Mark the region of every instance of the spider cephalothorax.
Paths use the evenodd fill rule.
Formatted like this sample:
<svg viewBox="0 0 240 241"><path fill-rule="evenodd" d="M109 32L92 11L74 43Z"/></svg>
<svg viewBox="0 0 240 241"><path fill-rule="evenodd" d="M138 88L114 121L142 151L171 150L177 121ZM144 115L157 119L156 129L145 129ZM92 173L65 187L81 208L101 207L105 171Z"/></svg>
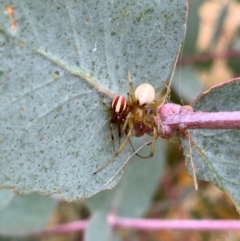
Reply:
<svg viewBox="0 0 240 241"><path fill-rule="evenodd" d="M168 88L166 93L163 98L159 101L155 100L155 90L150 84L146 83L139 85L134 92L134 90L129 70L128 72L128 77L130 89L126 99L124 96L118 96L113 99L111 109L111 118L110 129L113 142L114 144L114 138L112 130L113 123L118 126L119 141L124 133L126 134L125 139L119 144L119 148L108 162L94 173L95 174L103 169L113 161L119 154L127 143L128 141L131 143L130 139L132 135L139 136L143 135L145 133L152 135L152 140L150 153L148 156L144 157L137 154L139 156L143 158L148 158L153 156L154 152L155 141L158 137L160 133L160 129L159 125L156 126L154 123L154 119L159 119L158 115L157 112L158 108L163 104L170 92ZM159 120L158 123L161 121Z"/></svg>

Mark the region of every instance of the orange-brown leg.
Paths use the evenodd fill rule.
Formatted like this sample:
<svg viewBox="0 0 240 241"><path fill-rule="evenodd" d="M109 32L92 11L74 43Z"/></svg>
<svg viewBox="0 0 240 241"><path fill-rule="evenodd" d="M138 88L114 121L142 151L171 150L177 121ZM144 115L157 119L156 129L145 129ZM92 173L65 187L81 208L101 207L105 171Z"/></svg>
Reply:
<svg viewBox="0 0 240 241"><path fill-rule="evenodd" d="M169 95L170 95L171 91L168 85L167 86L165 82L164 84L161 88L164 87L167 89L166 93L159 99L161 100L157 100L158 106L159 108L162 104L163 106L163 104L166 100Z"/></svg>
<svg viewBox="0 0 240 241"><path fill-rule="evenodd" d="M151 145L150 154L147 156L142 156L136 153L136 155L143 159L147 159L153 157L154 153L155 144L157 137L158 139L157 129L155 126L153 129L153 133Z"/></svg>
<svg viewBox="0 0 240 241"><path fill-rule="evenodd" d="M130 89L130 94L132 98L132 102L134 102L135 104L136 101L134 93L134 89L132 81L131 76L129 69L128 70L128 78Z"/></svg>
<svg viewBox="0 0 240 241"><path fill-rule="evenodd" d="M111 137L113 145L113 148L115 152L114 136L113 133L112 123L110 123L110 129Z"/></svg>
<svg viewBox="0 0 240 241"><path fill-rule="evenodd" d="M128 131L127 135L123 142L121 144L117 151L115 153L109 161L107 162L100 168L95 172L92 174L94 175L96 174L105 168L115 160L115 159L120 153L130 139L132 132L133 129L132 126L131 126Z"/></svg>

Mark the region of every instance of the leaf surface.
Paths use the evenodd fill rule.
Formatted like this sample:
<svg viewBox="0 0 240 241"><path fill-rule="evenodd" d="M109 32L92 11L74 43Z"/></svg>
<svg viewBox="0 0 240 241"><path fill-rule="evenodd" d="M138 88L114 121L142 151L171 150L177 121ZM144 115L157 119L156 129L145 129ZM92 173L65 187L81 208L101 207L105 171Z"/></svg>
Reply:
<svg viewBox="0 0 240 241"><path fill-rule="evenodd" d="M57 202L51 198L42 196L37 194L33 194L23 197L15 195L9 205L0 211L0 234L4 235L13 236L17 236L26 235L32 232L37 231L41 229L45 226L51 215L56 206Z"/></svg>
<svg viewBox="0 0 240 241"><path fill-rule="evenodd" d="M193 156L192 157L197 178L214 183L220 189L228 193L231 198L234 202L239 213L240 210L240 192L239 185L240 181L239 177L240 169L239 163L240 157L240 151L239 147L240 143L240 130L193 130L188 131L193 143L190 152L189 141L185 138L181 139L185 154L187 156L186 163L190 174L192 175L192 169L189 156ZM214 87L210 90L205 92L197 98L193 104L194 111L214 112L227 111L240 111L240 79L235 79Z"/></svg>
<svg viewBox="0 0 240 241"><path fill-rule="evenodd" d="M86 203L94 215L91 219L90 224L87 229L86 234L87 240L93 240L99 232L99 226L105 231L100 234L102 235L100 240L105 240L110 231L107 223L108 215L113 214L119 217L137 218L145 214L151 204L154 193L160 181L161 176L164 170L165 159L166 159L164 150L165 150L164 142L161 140L156 143L155 150L155 154L152 158L145 160L135 156L131 160L120 181L113 190L101 192L87 200ZM150 146L146 146L141 150L141 154L145 156L149 154ZM113 237L117 239L117 234L113 231Z"/></svg>
<svg viewBox="0 0 240 241"><path fill-rule="evenodd" d="M154 157L147 159L147 160L134 156L131 160L121 180L118 184L113 190L109 191L105 191L98 194L90 198L86 202L89 207L91 211L104 210L108 214L114 206L117 210L117 215L121 216L132 217L140 217L145 213L149 206L151 202L153 194L157 188L162 173L164 169L165 159L166 159L164 150L165 150L163 141L158 141L156 144ZM150 146L146 146L141 150L140 154L146 156L149 154Z"/></svg>
<svg viewBox="0 0 240 241"><path fill-rule="evenodd" d="M96 1L67 1L60 0L53 3L45 0L41 1L11 1L11 5L7 5L6 1L0 0L0 11L6 14L0 14L0 90L0 188L10 188L21 194L28 194L34 192L45 194L60 193L66 200L71 201L91 196L101 190L103 186L107 189L112 188L120 178L121 172L110 184L106 184L132 152L128 145L112 165L96 175L91 174L111 158L114 152L109 131L109 115L102 103L99 96L103 88L117 94L126 94L129 90L127 78L128 67L132 74L134 87L146 81L158 88L169 75L172 68L185 33L186 11L186 0L149 1L145 0L137 1ZM108 103L107 97L101 97ZM10 7L12 13L6 11Z"/></svg>
<svg viewBox="0 0 240 241"><path fill-rule="evenodd" d="M11 203L12 199L14 198L14 194L9 190L0 190L0 211L4 208L10 203Z"/></svg>

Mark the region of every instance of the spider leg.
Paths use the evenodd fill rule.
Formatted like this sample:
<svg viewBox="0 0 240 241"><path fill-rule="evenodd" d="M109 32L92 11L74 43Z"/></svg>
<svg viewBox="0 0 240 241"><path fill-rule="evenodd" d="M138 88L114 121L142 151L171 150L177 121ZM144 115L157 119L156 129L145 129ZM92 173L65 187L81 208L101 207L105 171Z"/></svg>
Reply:
<svg viewBox="0 0 240 241"><path fill-rule="evenodd" d="M129 123L130 119L132 115L130 112L129 114L128 114L123 127L122 132L123 134L124 130L127 136L127 132L126 128L127 130L127 126ZM129 138L129 142L133 151L135 152L138 157L142 158L142 156L138 154L135 150L135 148L134 148L132 143L130 139Z"/></svg>
<svg viewBox="0 0 240 241"><path fill-rule="evenodd" d="M158 102L159 103L159 107L162 106L165 101L170 94L171 90L167 84L165 82L164 85L161 87L166 86L164 87L168 90L166 92L161 98Z"/></svg>
<svg viewBox="0 0 240 241"><path fill-rule="evenodd" d="M159 136L161 132L162 127L161 129L162 125L160 119L160 118L159 114L156 115L157 121L157 132Z"/></svg>
<svg viewBox="0 0 240 241"><path fill-rule="evenodd" d="M111 119L110 128L111 137L113 144L113 148L115 152L114 134L113 133L113 123L115 123L114 118ZM117 119L116 123L117 121L118 130L119 142L119 146L120 146L122 134L121 129L121 123L119 123L119 119Z"/></svg>
<svg viewBox="0 0 240 241"><path fill-rule="evenodd" d="M129 142L133 151L137 156L141 157L136 151L133 145L131 140L129 138Z"/></svg>
<svg viewBox="0 0 240 241"><path fill-rule="evenodd" d="M135 151L135 148L134 148L130 139L129 140L131 147L138 157L142 158L143 159L147 159L153 156L154 150L155 140L157 139L158 135L157 133L158 133L156 128L155 128L152 130L157 132L156 133L157 134L153 133L153 141L151 143L151 152L149 156L146 156L146 157L139 154ZM127 126L130 124L132 127L133 125L131 122L132 113L129 113L126 118L124 125L122 129L122 133L125 132L126 132ZM149 128L153 128L152 127L147 121L143 121L145 125L149 127ZM150 114L148 117L149 119L153 117L154 115L155 114Z"/></svg>
<svg viewBox="0 0 240 241"><path fill-rule="evenodd" d="M127 94L128 98L128 102L132 104L131 105L133 104L133 100L130 94L128 92Z"/></svg>
<svg viewBox="0 0 240 241"><path fill-rule="evenodd" d="M129 142L134 153L139 157L145 159L145 157L144 157L139 154L138 154L133 145L131 140L129 138ZM126 135L127 135L127 131L125 130ZM148 145L151 144L150 142Z"/></svg>
<svg viewBox="0 0 240 241"><path fill-rule="evenodd" d="M102 103L108 112L112 112L112 109L105 103L100 95L99 96L99 97Z"/></svg>
<svg viewBox="0 0 240 241"><path fill-rule="evenodd" d="M147 159L151 157L149 156L146 157L139 154L137 152L133 146L132 147L132 142L131 144L132 148L136 156L140 157L138 158ZM151 142L147 144L149 145L153 142L151 141Z"/></svg>
<svg viewBox="0 0 240 241"><path fill-rule="evenodd" d="M153 135L151 147L150 153L149 157L153 157L154 154L155 142L157 140L158 136L157 128L155 126L153 129Z"/></svg>
<svg viewBox="0 0 240 241"><path fill-rule="evenodd" d="M131 136L133 128L131 127L128 132L126 137L119 147L118 149L109 161L106 162L103 166L93 173L94 176L96 174L105 168L115 160L115 159L120 153L125 146L126 144L129 140Z"/></svg>
<svg viewBox="0 0 240 241"><path fill-rule="evenodd" d="M118 130L119 142L119 146L120 146L122 134L121 131L121 126L118 122L117 126L118 124Z"/></svg>
<svg viewBox="0 0 240 241"><path fill-rule="evenodd" d="M202 153L193 140L192 139L188 130L186 133L187 134L186 137L188 138L189 146L190 150L188 155L185 156L188 157L189 157L192 168L192 174L194 182L194 186L196 191L198 190L198 184L196 175L195 170L195 169L192 156L192 145L196 145L195 146L198 150L199 151L201 152L198 152L202 155L201 153Z"/></svg>
<svg viewBox="0 0 240 241"><path fill-rule="evenodd" d="M121 133L122 134L126 131L128 126L130 125L133 126L133 125L130 120L131 120L132 114L133 113L129 112L125 120L124 124L122 128Z"/></svg>
<svg viewBox="0 0 240 241"><path fill-rule="evenodd" d="M154 156L154 152L155 142L156 141L158 137L157 129L155 126L153 129L153 134L152 141L148 144L151 144L150 154L147 156L142 156L136 153L137 156L143 159L147 159L152 157Z"/></svg>
<svg viewBox="0 0 240 241"><path fill-rule="evenodd" d="M114 138L112 125L113 123L111 119L110 128L110 132L113 145L113 146L114 152L115 150ZM99 97L102 103L106 109L109 113L112 113L112 109L104 102L100 96Z"/></svg>
<svg viewBox="0 0 240 241"><path fill-rule="evenodd" d="M156 128L155 127L153 131L155 131L156 130L156 134L154 132L153 135L154 136L156 135L156 136L154 141L154 137L153 137L153 141L151 143L151 152L149 156L146 156L146 157L139 154L135 151L135 149L132 144L131 140L129 138L129 142L133 151L134 151L137 156L143 159L147 159L153 156L154 150L155 141L156 140L158 136L157 132ZM126 133L127 124L128 126L130 122L131 124L132 127L132 123L130 121L131 119L132 115L133 114L129 113L124 124L122 131L123 132L125 131ZM151 128L150 124L147 122L143 123L147 126L149 126ZM150 115L148 116L150 117L155 116L152 114ZM127 133L126 134L127 136Z"/></svg>
<svg viewBox="0 0 240 241"><path fill-rule="evenodd" d="M134 91L133 83L132 82L131 75L129 69L128 70L128 78L130 89L130 95L132 96L132 100L135 104L136 101Z"/></svg>
<svg viewBox="0 0 240 241"><path fill-rule="evenodd" d="M143 118L143 124L151 129L152 128L153 128L154 117L155 119L156 117L157 125L157 130L158 136L160 135L162 127L161 129L161 122L160 117L158 113L157 109L163 105L159 103L161 102L154 101L153 103L148 106L147 105L148 110L152 113L148 114L145 113L145 118ZM164 97L163 102L165 99ZM170 92L170 89L169 90Z"/></svg>
<svg viewBox="0 0 240 241"><path fill-rule="evenodd" d="M137 156L138 156L143 159L147 159L153 156L154 154L154 152L155 142L159 135L158 128L153 125L153 118L157 115L153 113L147 114L147 112L145 112L145 115L143 119L143 125L147 127L152 130L152 141L150 142L151 146L150 153L148 156L143 156L138 154ZM155 110L155 102L153 106L150 107L154 110Z"/></svg>
<svg viewBox="0 0 240 241"><path fill-rule="evenodd" d="M113 133L113 128L112 127L113 123L111 121L110 125L110 129L111 137L113 145L113 148L115 152L114 136Z"/></svg>

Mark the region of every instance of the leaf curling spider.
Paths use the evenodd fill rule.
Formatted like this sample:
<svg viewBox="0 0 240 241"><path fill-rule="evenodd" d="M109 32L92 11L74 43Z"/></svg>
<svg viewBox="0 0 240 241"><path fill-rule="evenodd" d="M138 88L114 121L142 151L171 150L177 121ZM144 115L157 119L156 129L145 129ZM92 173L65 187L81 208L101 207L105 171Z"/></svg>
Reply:
<svg viewBox="0 0 240 241"><path fill-rule="evenodd" d="M134 150L130 139L132 135L139 137L146 133L152 135L150 154L147 156L142 156L137 153L136 154L138 157L146 159L152 157L154 154L154 148L156 140L160 134L160 127L159 125L160 121L159 116L157 112L158 108L161 107L169 95L170 91L169 87L166 85L167 90L163 97L159 100L155 100L155 91L152 85L144 83L139 86L134 90L133 84L131 78L130 72L128 69L128 78L130 89L130 93L127 94L127 100L124 96L120 95L114 98L112 102L111 108L107 107L111 114L110 129L112 140L114 146L114 138L112 128L113 124L117 125L118 129L119 141L121 138L123 133L125 132L126 136L122 143L119 143L119 147L112 157L103 166L92 174L95 175L106 167L115 160L115 159L121 152L127 143L129 141L133 150ZM157 119L157 127L154 123L155 118Z"/></svg>

